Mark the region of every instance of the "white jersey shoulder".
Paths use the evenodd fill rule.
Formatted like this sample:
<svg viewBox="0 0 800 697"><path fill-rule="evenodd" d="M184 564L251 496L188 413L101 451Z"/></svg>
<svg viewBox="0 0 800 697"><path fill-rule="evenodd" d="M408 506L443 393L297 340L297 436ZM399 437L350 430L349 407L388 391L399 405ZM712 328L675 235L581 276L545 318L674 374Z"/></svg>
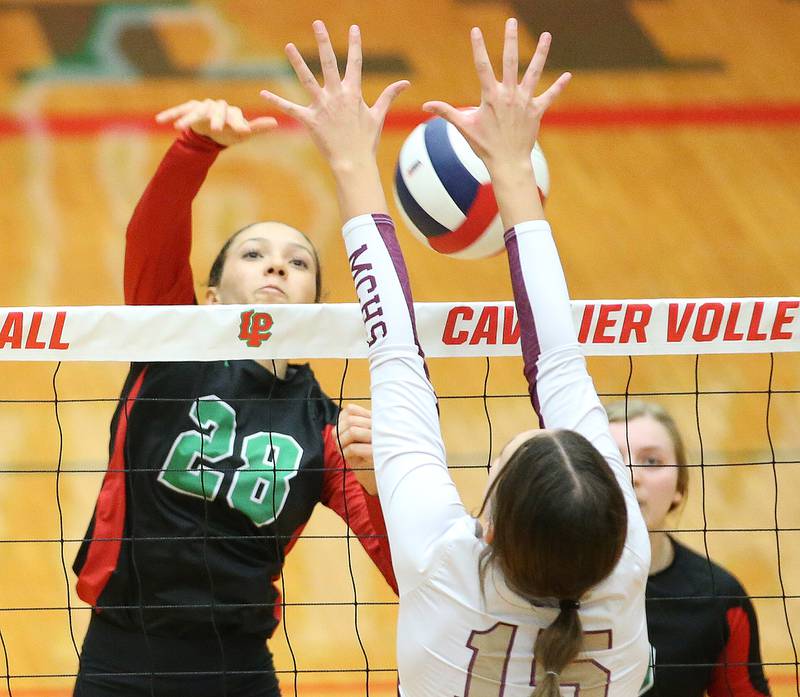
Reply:
<svg viewBox="0 0 800 697"><path fill-rule="evenodd" d="M493 569L488 567L482 589L478 571L479 557L486 543L476 536L474 520L468 516L451 528L439 547L439 559L426 581L401 597L398 624L398 663L403 697L529 697L535 684L533 648L537 634L555 619L557 608L535 607L511 591ZM643 570L640 558L627 548L613 574L583 599L579 613L585 634L583 652L561 673L562 695L624 697L637 695L645 675L649 650L644 609Z"/></svg>

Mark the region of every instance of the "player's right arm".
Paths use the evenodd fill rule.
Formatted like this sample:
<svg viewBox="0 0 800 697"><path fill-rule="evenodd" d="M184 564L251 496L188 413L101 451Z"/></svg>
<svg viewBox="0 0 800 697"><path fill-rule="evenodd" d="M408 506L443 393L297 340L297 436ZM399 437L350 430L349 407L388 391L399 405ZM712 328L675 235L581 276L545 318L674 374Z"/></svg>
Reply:
<svg viewBox="0 0 800 697"><path fill-rule="evenodd" d="M434 391L428 379L423 355L417 342L413 307L407 272L390 217L374 154L386 113L394 97L408 84L403 81L388 86L371 108L364 103L361 93L361 45L359 28L351 26L347 68L341 79L328 35L322 21L313 23L325 85L320 86L293 44L287 45L287 57L312 101L306 108L266 91L261 93L275 106L303 123L332 168L344 224L343 232L351 271L362 310L369 350L372 399L372 439L377 485L389 537L393 563L401 595L417 585L436 558L437 543L452 523L466 514L447 469Z"/></svg>
<svg viewBox="0 0 800 697"><path fill-rule="evenodd" d="M164 304L191 304L195 302L192 273L189 262L192 231L191 209L193 200L205 179L208 171L221 150L254 134L275 127L275 120L267 117L247 121L240 110L220 100L190 101L159 113L156 118L160 123L172 122L181 133L169 149L137 204L127 230L124 275L125 304L143 305Z"/></svg>

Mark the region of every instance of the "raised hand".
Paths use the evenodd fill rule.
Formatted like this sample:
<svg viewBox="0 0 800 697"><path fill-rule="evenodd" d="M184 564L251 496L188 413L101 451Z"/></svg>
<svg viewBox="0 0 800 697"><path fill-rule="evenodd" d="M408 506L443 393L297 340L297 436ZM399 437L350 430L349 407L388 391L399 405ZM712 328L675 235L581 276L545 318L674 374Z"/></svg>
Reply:
<svg viewBox="0 0 800 697"><path fill-rule="evenodd" d="M335 55L326 27L322 21L317 20L312 24L318 48L324 83L321 87L295 45L290 42L286 47L287 57L299 80L311 99L309 106L301 106L264 89L261 94L269 103L305 125L322 153L333 165L360 157L373 158L386 114L393 100L409 83L405 80L392 83L385 88L371 108L364 102L361 87L362 50L360 28L354 25L350 27L347 63L343 79L340 75Z"/></svg>
<svg viewBox="0 0 800 697"><path fill-rule="evenodd" d="M267 90L262 90L261 95L273 106L302 123L333 170L340 204L345 219L364 213L386 211L386 204L375 160L375 154L386 114L394 98L410 84L405 79L388 85L370 108L363 99L361 80L362 55L360 29L355 25L350 27L347 63L343 79L340 75L334 51L324 23L318 20L312 24L318 48L324 83L319 84L294 44L286 45L286 54L300 82L310 97L310 105L304 106L287 100Z"/></svg>
<svg viewBox="0 0 800 697"><path fill-rule="evenodd" d="M542 116L561 92L571 78L571 73L564 73L547 89L538 96L534 95L545 64L552 37L547 31L541 35L535 52L521 81L518 80L518 36L517 21L513 18L506 21L503 55L502 80L498 81L493 70L480 29L472 28L471 36L474 61L481 88L481 103L477 109L460 110L444 102L433 101L423 104L423 110L442 116L458 128L491 171L500 164L518 163L530 165L530 154L537 136Z"/></svg>
<svg viewBox="0 0 800 697"><path fill-rule="evenodd" d="M222 146L229 146L241 142L259 133L274 129L278 122L272 117L260 117L250 120L245 118L240 108L230 105L224 100L205 99L201 101L193 100L165 110L156 115L156 122L161 123L173 122L173 126L178 130L189 128L196 133L210 138Z"/></svg>
<svg viewBox="0 0 800 697"><path fill-rule="evenodd" d="M377 488L373 466L371 411L363 407L355 404L347 404L341 409L338 420L336 434L340 451L347 465L354 473L357 479L368 493L373 495L377 494Z"/></svg>

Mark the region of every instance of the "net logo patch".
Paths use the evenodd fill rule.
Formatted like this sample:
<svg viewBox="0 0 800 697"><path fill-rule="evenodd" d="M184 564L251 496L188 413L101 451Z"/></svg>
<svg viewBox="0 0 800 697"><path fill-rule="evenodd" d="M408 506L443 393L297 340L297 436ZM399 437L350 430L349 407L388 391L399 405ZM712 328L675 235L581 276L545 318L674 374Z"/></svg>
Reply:
<svg viewBox="0 0 800 697"><path fill-rule="evenodd" d="M257 312L253 309L242 312L241 316L238 340L245 342L247 346L256 348L260 346L271 337L271 329L274 322L272 316L266 312Z"/></svg>

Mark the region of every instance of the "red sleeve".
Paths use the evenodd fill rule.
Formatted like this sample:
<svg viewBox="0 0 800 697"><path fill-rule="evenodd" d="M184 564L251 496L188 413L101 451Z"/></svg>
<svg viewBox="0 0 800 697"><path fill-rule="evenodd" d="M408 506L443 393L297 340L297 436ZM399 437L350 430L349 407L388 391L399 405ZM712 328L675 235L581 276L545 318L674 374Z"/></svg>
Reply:
<svg viewBox="0 0 800 697"><path fill-rule="evenodd" d="M761 664L760 652L758 648L758 631L755 625L751 626L749 614L743 607L737 606L727 609L726 616L729 633L728 640L713 670L711 680L707 690L710 697L763 697L770 694Z"/></svg>
<svg viewBox="0 0 800 697"><path fill-rule="evenodd" d="M325 470L322 497L322 502L338 514L348 525L382 574L393 591L397 594L397 584L394 574L385 524L378 497L369 495L346 466L337 446L333 424L328 424L323 431L325 464Z"/></svg>
<svg viewBox="0 0 800 697"><path fill-rule="evenodd" d="M124 275L125 304L138 305L163 304L167 305L190 304L196 302L189 259L191 247L191 210L192 202L204 180L208 170L223 147L211 140L187 130L172 144L137 204L127 229Z"/></svg>

